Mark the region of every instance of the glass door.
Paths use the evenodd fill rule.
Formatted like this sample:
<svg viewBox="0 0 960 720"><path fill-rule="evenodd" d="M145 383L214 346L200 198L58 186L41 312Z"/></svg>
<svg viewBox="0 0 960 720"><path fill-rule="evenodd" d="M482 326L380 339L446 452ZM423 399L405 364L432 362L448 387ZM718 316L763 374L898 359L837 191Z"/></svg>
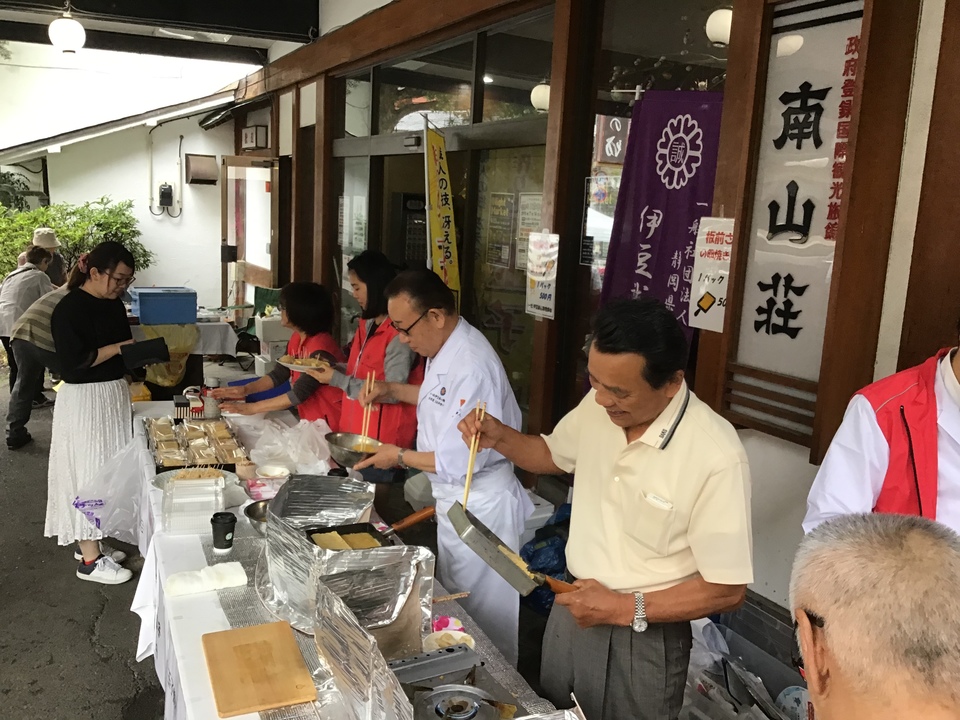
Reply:
<svg viewBox="0 0 960 720"><path fill-rule="evenodd" d="M503 363L525 418L529 407L533 353L534 318L525 313L527 244L529 233L540 231L545 157L545 146L485 150L480 153L478 190L476 200L476 229L472 281L474 322L496 349Z"/></svg>
<svg viewBox="0 0 960 720"><path fill-rule="evenodd" d="M276 242L279 202L279 162L275 159L236 157L224 157L221 189L222 234L225 304L238 306L253 303L253 287L276 287L278 283L278 256L281 251Z"/></svg>

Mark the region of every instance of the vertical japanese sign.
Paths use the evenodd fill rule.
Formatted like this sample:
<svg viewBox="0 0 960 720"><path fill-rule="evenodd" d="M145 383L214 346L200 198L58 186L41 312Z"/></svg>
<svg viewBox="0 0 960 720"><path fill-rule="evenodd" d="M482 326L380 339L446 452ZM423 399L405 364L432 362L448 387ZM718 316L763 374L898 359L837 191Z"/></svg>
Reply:
<svg viewBox="0 0 960 720"><path fill-rule="evenodd" d="M598 116L596 123L596 132L598 136L595 146L595 163L607 163L624 164L630 123L629 119L613 116Z"/></svg>
<svg viewBox="0 0 960 720"><path fill-rule="evenodd" d="M527 268L526 307L527 314L548 319L555 319L557 264L559 252L559 236L545 231L541 233L530 233Z"/></svg>
<svg viewBox="0 0 960 720"><path fill-rule="evenodd" d="M512 193L500 193L494 192L489 194L486 246L486 262L491 265L506 268L510 267L513 253L514 235L516 224L516 196Z"/></svg>
<svg viewBox="0 0 960 720"><path fill-rule="evenodd" d="M624 297L651 297L662 301L689 330L687 313L693 269L694 247L700 218L709 213L712 204L723 97L718 93L648 91L642 102L635 104L603 280L601 302Z"/></svg>
<svg viewBox="0 0 960 720"><path fill-rule="evenodd" d="M815 382L819 377L833 263L844 192L844 171L851 128L858 65L863 1L824 6L821 2L791 3L790 12L775 13L754 204L744 290L743 312L737 357L741 364Z"/></svg>
<svg viewBox="0 0 960 720"><path fill-rule="evenodd" d="M430 127L425 117L425 146L427 213L427 232L430 266L443 280L456 296L458 305L461 288L459 270L456 232L453 209L453 194L446 155L445 142L443 135Z"/></svg>
<svg viewBox="0 0 960 720"><path fill-rule="evenodd" d="M691 292L688 309L691 327L722 333L725 315L727 291L728 290L734 229L734 219L705 217L700 220L695 251Z"/></svg>
<svg viewBox="0 0 960 720"><path fill-rule="evenodd" d="M539 229L541 224L542 204L542 193L519 193L518 221L515 269L520 270L526 270L527 266L528 244L529 235Z"/></svg>

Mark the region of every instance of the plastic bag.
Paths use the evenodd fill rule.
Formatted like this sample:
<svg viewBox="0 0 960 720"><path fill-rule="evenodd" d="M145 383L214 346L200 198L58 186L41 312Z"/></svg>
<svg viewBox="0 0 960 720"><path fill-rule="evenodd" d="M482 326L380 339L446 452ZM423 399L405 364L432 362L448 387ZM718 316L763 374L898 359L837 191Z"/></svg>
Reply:
<svg viewBox="0 0 960 720"><path fill-rule="evenodd" d="M704 671L718 676L723 673L722 663L724 655L729 653L728 645L720 629L717 625L708 619L699 619L691 622L692 636L692 645L688 670L688 678L698 678Z"/></svg>
<svg viewBox="0 0 960 720"><path fill-rule="evenodd" d="M569 532L570 504L563 504L551 517L543 527L537 530L535 538L524 545L520 551L520 556L528 565L531 570L561 580L565 580L566 568L565 548ZM535 589L520 601L540 614L548 615L553 605L555 594L545 586Z"/></svg>
<svg viewBox="0 0 960 720"><path fill-rule="evenodd" d="M250 458L257 466L278 465L285 467L293 473L323 475L327 474L331 467L329 462L330 452L324 436L331 431L325 420L312 421L301 420L296 426L289 427L273 421L266 422L260 435L250 453Z"/></svg>
<svg viewBox="0 0 960 720"><path fill-rule="evenodd" d="M140 441L135 437L116 455L107 462L100 471L85 485L79 488L73 504L96 527L106 536L135 545L139 542L141 484Z"/></svg>

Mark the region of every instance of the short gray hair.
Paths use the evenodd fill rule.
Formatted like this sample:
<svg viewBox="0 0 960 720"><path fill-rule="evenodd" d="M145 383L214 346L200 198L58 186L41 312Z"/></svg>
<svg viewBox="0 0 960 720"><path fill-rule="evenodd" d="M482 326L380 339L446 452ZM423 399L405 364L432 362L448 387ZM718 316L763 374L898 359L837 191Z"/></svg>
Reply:
<svg viewBox="0 0 960 720"><path fill-rule="evenodd" d="M847 680L860 692L879 692L896 677L915 687L917 692L960 703L960 537L946 526L920 517L882 514L864 514L839 517L822 524L803 539L796 556L791 579L790 600L792 611L803 610L824 618L824 635Z"/></svg>

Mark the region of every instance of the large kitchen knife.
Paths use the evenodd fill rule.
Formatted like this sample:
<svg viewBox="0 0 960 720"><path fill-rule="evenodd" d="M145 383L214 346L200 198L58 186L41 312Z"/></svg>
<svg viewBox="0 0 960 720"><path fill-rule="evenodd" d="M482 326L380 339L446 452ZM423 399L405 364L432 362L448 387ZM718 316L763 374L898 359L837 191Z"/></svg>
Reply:
<svg viewBox="0 0 960 720"><path fill-rule="evenodd" d="M575 585L557 580L547 575L531 571L525 562L458 501L448 511L447 515L461 540L523 596L528 595L539 586L546 585L555 593L571 592L578 589Z"/></svg>

